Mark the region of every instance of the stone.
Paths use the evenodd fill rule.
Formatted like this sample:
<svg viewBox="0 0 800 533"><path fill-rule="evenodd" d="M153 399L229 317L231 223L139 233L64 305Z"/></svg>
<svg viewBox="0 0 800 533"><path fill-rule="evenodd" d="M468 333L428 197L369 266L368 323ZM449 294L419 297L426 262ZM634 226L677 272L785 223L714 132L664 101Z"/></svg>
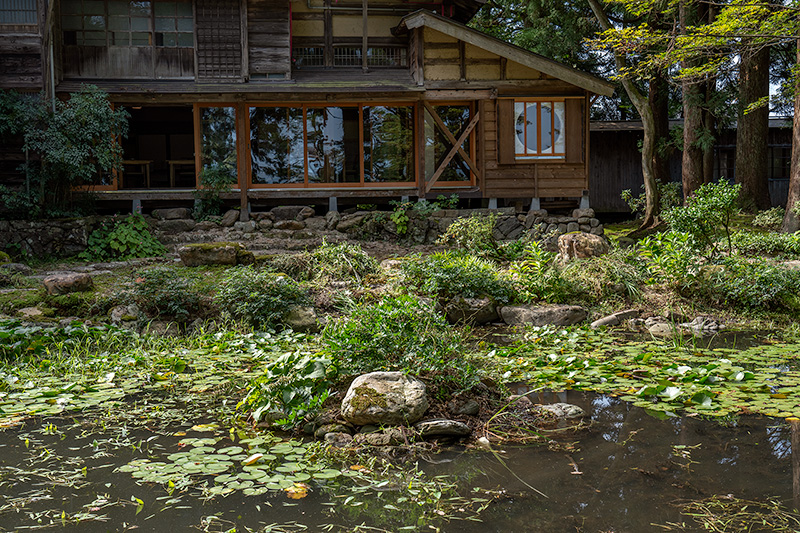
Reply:
<svg viewBox="0 0 800 533"><path fill-rule="evenodd" d="M356 440L367 444L371 446L397 446L406 443L406 439L401 429L389 427L382 431L377 430L360 434Z"/></svg>
<svg viewBox="0 0 800 533"><path fill-rule="evenodd" d="M333 433L340 433L351 434L351 430L346 426L339 424L334 423L332 424L326 424L321 426L314 431L314 434L317 439L324 439L326 434Z"/></svg>
<svg viewBox="0 0 800 533"><path fill-rule="evenodd" d="M446 419L431 419L416 423L414 427L421 437L436 437L443 436L462 437L470 435L472 431L468 425L458 421Z"/></svg>
<svg viewBox="0 0 800 533"><path fill-rule="evenodd" d="M567 326L579 323L586 319L587 313L583 307L572 305L552 305L544 306L523 305L519 306L510 306L500 307L498 311L500 316L505 323L509 325L517 325L526 324L536 326L554 325L559 326Z"/></svg>
<svg viewBox="0 0 800 533"><path fill-rule="evenodd" d="M156 224L157 229L163 233L171 235L192 231L195 227L196 223L191 219L171 219L160 221Z"/></svg>
<svg viewBox="0 0 800 533"><path fill-rule="evenodd" d="M307 229L295 231L292 234L291 238L295 240L311 240L319 236L315 233Z"/></svg>
<svg viewBox="0 0 800 533"><path fill-rule="evenodd" d="M258 222L258 226L259 230L264 231L268 231L272 229L273 229L274 225L273 221L267 218L264 218L259 221Z"/></svg>
<svg viewBox="0 0 800 533"><path fill-rule="evenodd" d="M251 233L256 231L257 227L257 223L252 220L248 221L239 221L235 222L233 227L236 231L240 231L244 233Z"/></svg>
<svg viewBox="0 0 800 533"><path fill-rule="evenodd" d="M275 229L282 230L286 230L295 231L300 230L305 228L305 224L301 221L293 220L277 220L273 226Z"/></svg>
<svg viewBox="0 0 800 533"><path fill-rule="evenodd" d="M647 327L649 333L654 336L661 337L672 337L675 333L675 329L670 323L664 322L657 322Z"/></svg>
<svg viewBox="0 0 800 533"><path fill-rule="evenodd" d="M781 264L781 266L787 269L793 270L797 270L800 269L800 260L793 260L791 261L786 261ZM2 268L2 265L0 265L0 268Z"/></svg>
<svg viewBox="0 0 800 533"><path fill-rule="evenodd" d="M324 439L326 443L330 445L335 447L342 448L346 447L352 444L353 440L353 436L347 433L338 433L332 432L324 435Z"/></svg>
<svg viewBox="0 0 800 533"><path fill-rule="evenodd" d="M252 257L252 253L248 252L242 244L233 242L214 242L212 243L202 243L190 244L180 247L178 251L181 261L186 266L193 267L207 265L225 265L248 264L248 254Z"/></svg>
<svg viewBox="0 0 800 533"><path fill-rule="evenodd" d="M590 208L586 209L577 209L573 210L572 215L573 218L583 218L581 217L591 218L595 217L595 211Z"/></svg>
<svg viewBox="0 0 800 533"><path fill-rule="evenodd" d="M84 292L93 289L93 283L91 275L84 273L66 273L62 274L57 274L46 277L42 281L49 295L59 295L77 292Z"/></svg>
<svg viewBox="0 0 800 533"><path fill-rule="evenodd" d="M579 231L585 233L591 233L591 226L587 224L580 224L579 227Z"/></svg>
<svg viewBox="0 0 800 533"><path fill-rule="evenodd" d="M356 214L346 215L342 217L336 226L336 230L340 232L346 232L357 227L365 220L366 214L360 214Z"/></svg>
<svg viewBox="0 0 800 533"><path fill-rule="evenodd" d="M449 322L454 324L461 323L485 324L498 320L497 308L493 300L489 298L466 298L458 296L445 303L444 310Z"/></svg>
<svg viewBox="0 0 800 533"><path fill-rule="evenodd" d="M293 306L283 320L284 324L288 326L296 332L313 333L319 332L318 318L315 309L309 306Z"/></svg>
<svg viewBox="0 0 800 533"><path fill-rule="evenodd" d="M396 259L385 259L380 262L380 267L385 270L395 271L399 271L404 263L402 260Z"/></svg>
<svg viewBox="0 0 800 533"><path fill-rule="evenodd" d="M194 231L209 231L217 229L220 227L219 223L209 220L204 220L195 224Z"/></svg>
<svg viewBox="0 0 800 533"><path fill-rule="evenodd" d="M454 415L477 416L480 411L480 406L478 402L473 399L454 399L447 404L448 412Z"/></svg>
<svg viewBox="0 0 800 533"><path fill-rule="evenodd" d="M379 425L410 425L421 419L429 405L425 385L422 381L399 372L372 372L358 377L352 382L342 403L341 410L343 418L354 425L374 424Z"/></svg>
<svg viewBox="0 0 800 533"><path fill-rule="evenodd" d="M221 227L233 227L234 225L239 219L240 214L238 210L232 209L224 213L220 222Z"/></svg>
<svg viewBox="0 0 800 533"><path fill-rule="evenodd" d="M581 217L577 219L577 223L580 225L591 225L591 220L593 219L586 217Z"/></svg>
<svg viewBox="0 0 800 533"><path fill-rule="evenodd" d="M496 224L494 230L500 234L501 238L505 238L507 236L513 231L522 226L518 219L515 217L506 217L499 220Z"/></svg>
<svg viewBox="0 0 800 533"><path fill-rule="evenodd" d="M599 220L595 218L591 218L589 222L590 226L592 227L596 227L600 226L600 222Z"/></svg>
<svg viewBox="0 0 800 533"><path fill-rule="evenodd" d="M602 226L597 226L599 227L592 227L591 232L592 235L596 235L600 236L604 235L604 230Z"/></svg>
<svg viewBox="0 0 800 533"><path fill-rule="evenodd" d="M112 323L118 324L122 322L134 321L138 319L139 309L135 303L130 305L122 305L112 308L109 313Z"/></svg>
<svg viewBox="0 0 800 533"><path fill-rule="evenodd" d="M163 220L186 219L192 218L192 210L188 208L169 208L165 209L156 209L152 211L152 217Z"/></svg>
<svg viewBox="0 0 800 533"><path fill-rule="evenodd" d="M24 319L29 319L42 317L44 314L42 310L37 307L26 307L19 309L16 311L19 316Z"/></svg>
<svg viewBox="0 0 800 533"><path fill-rule="evenodd" d="M699 316L690 322L679 323L680 327L690 330L696 335L709 334L713 334L725 328L725 325L718 321L710 317Z"/></svg>
<svg viewBox="0 0 800 533"><path fill-rule="evenodd" d="M580 228L578 223L576 222L571 222L567 223L567 233L569 233L578 232Z"/></svg>
<svg viewBox="0 0 800 533"><path fill-rule="evenodd" d="M8 253L0 251L0 264L6 264L11 262L11 258Z"/></svg>
<svg viewBox="0 0 800 533"><path fill-rule="evenodd" d="M146 330L151 334L166 337L176 337L180 335L179 325L175 322L163 321L152 321L147 325Z"/></svg>
<svg viewBox="0 0 800 533"><path fill-rule="evenodd" d="M275 221L282 221L297 220L303 210L307 206L278 206L271 209L270 212L273 216Z"/></svg>
<svg viewBox="0 0 800 533"><path fill-rule="evenodd" d="M304 220L305 225L305 229L316 232L326 230L326 220L322 217L311 217Z"/></svg>
<svg viewBox="0 0 800 533"><path fill-rule="evenodd" d="M568 233L567 232L568 225L569 224L561 222L563 223L559 223L557 227L559 233L562 234Z"/></svg>
<svg viewBox="0 0 800 533"><path fill-rule="evenodd" d="M620 311L593 321L590 326L593 330L603 326L615 326L620 324L627 320L638 317L639 312L636 310L630 309L628 310Z"/></svg>
<svg viewBox="0 0 800 533"><path fill-rule="evenodd" d="M529 408L533 406L533 402L530 399L528 395L518 395L510 395L508 399L508 403L513 403L515 407Z"/></svg>
<svg viewBox="0 0 800 533"><path fill-rule="evenodd" d="M308 206L304 206L297 215L297 219L301 220L305 220L309 218L314 217L316 213L312 207Z"/></svg>
<svg viewBox="0 0 800 533"><path fill-rule="evenodd" d="M33 270L25 264L19 263L5 263L0 265L0 270L2 270L14 273L18 273L24 275L29 275L33 274Z"/></svg>
<svg viewBox="0 0 800 533"><path fill-rule="evenodd" d="M602 238L596 235L581 233L569 233L558 238L559 261L563 262L567 262L574 259L583 259L591 257L596 257L608 253L609 249L608 243Z"/></svg>
<svg viewBox="0 0 800 533"><path fill-rule="evenodd" d="M553 404L546 404L537 406L540 411L551 414L557 418L562 419L571 419L580 418L586 416L585 411L579 406L567 403L555 403Z"/></svg>
<svg viewBox="0 0 800 533"><path fill-rule="evenodd" d="M326 228L329 230L335 230L341 219L341 214L337 211L329 211L325 216Z"/></svg>
<svg viewBox="0 0 800 533"><path fill-rule="evenodd" d="M13 283L12 275L4 273L0 273L0 288L7 287L11 286Z"/></svg>

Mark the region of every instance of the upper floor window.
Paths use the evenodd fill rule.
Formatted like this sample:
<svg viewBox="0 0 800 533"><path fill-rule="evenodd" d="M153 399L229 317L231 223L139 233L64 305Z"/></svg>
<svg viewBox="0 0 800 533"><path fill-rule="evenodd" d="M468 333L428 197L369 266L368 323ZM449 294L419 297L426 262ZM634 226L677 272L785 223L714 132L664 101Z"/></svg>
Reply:
<svg viewBox="0 0 800 533"><path fill-rule="evenodd" d="M29 25L37 23L37 4L36 0L0 0L0 24Z"/></svg>
<svg viewBox="0 0 800 533"><path fill-rule="evenodd" d="M517 159L529 157L561 159L565 157L565 132L564 101L544 100L529 101L523 100L516 100L514 104L515 139L515 151Z"/></svg>
<svg viewBox="0 0 800 533"><path fill-rule="evenodd" d="M62 6L62 26L65 44L88 46L147 46L170 47L192 47L194 39L193 34L193 16L191 0L165 1L149 0L65 0Z"/></svg>

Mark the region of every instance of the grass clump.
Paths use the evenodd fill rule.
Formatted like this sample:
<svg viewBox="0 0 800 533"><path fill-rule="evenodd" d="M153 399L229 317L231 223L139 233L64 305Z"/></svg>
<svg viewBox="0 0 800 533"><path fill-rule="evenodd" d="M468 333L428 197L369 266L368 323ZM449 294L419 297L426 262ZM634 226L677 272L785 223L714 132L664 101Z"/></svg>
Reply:
<svg viewBox="0 0 800 533"><path fill-rule="evenodd" d="M489 297L500 303L508 303L516 298L517 293L510 277L498 271L498 267L493 262L475 256L457 252L445 251L422 257L413 258L401 265L402 279L412 288L428 296L448 299L457 296L468 298Z"/></svg>
<svg viewBox="0 0 800 533"><path fill-rule="evenodd" d="M578 295L590 301L605 300L636 299L641 295L641 288L646 282L648 278L647 271L642 260L633 252L616 249L605 255L568 263L563 270L562 277L570 280L572 287Z"/></svg>
<svg viewBox="0 0 800 533"><path fill-rule="evenodd" d="M248 266L230 268L222 280L214 301L224 313L236 320L257 328L269 328L279 324L293 306L305 303L307 298L305 291L292 279L286 275L267 271L260 271Z"/></svg>
<svg viewBox="0 0 800 533"><path fill-rule="evenodd" d="M503 261L517 259L524 253L525 245L523 240L513 241L505 243L499 242L495 239L494 230L498 217L495 213L487 215L476 215L457 219L449 226L444 234L438 239L437 244L450 246L475 256Z"/></svg>
<svg viewBox="0 0 800 533"><path fill-rule="evenodd" d="M281 255L271 258L265 266L274 271L285 273L297 280L322 281L331 280L339 280L344 281L353 279L360 281L368 276L377 275L380 271L379 263L365 252L358 244L345 243L335 244L324 242L314 251L291 255Z"/></svg>
<svg viewBox="0 0 800 533"><path fill-rule="evenodd" d="M133 300L148 317L160 319L170 319L180 322L186 322L192 317L197 316L203 308L204 298L196 288L194 279L183 275L170 268L160 267L141 271L136 274L131 295Z"/></svg>
<svg viewBox="0 0 800 533"><path fill-rule="evenodd" d="M446 319L429 305L411 296L385 297L376 304L357 306L349 316L330 323L323 331L322 338L325 354L333 361L340 373L348 375L376 371L401 371L415 374L446 390L464 389L472 385L476 376L476 368L462 356L465 348L462 334L447 323Z"/></svg>
<svg viewBox="0 0 800 533"><path fill-rule="evenodd" d="M555 260L557 254L544 249L537 243L533 243L527 249L527 256L523 259L512 263L510 270L518 288L520 300L529 302L539 300L552 303L562 303L567 301L575 295L575 288L569 279L565 277Z"/></svg>

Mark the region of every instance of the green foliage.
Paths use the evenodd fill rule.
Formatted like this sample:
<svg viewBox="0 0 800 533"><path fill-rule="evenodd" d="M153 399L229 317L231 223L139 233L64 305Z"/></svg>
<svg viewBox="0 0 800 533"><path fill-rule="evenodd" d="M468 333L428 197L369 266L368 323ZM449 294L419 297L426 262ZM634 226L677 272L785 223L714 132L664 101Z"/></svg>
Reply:
<svg viewBox="0 0 800 533"><path fill-rule="evenodd" d="M777 229L782 223L785 213L785 209L782 207L774 207L757 213L753 220L753 226L769 229Z"/></svg>
<svg viewBox="0 0 800 533"><path fill-rule="evenodd" d="M477 215L459 218L452 222L445 233L438 239L437 244L454 247L463 250L467 253L479 256L496 258L500 255L498 243L493 236L493 230L497 220L497 214Z"/></svg>
<svg viewBox="0 0 800 533"><path fill-rule="evenodd" d="M451 251L446 251L411 259L401 264L401 271L405 282L412 288L423 294L447 299L457 296L462 296L466 298L490 297L499 303L506 303L515 299L516 293L511 278L500 272L495 264L487 260L467 254Z"/></svg>
<svg viewBox="0 0 800 533"><path fill-rule="evenodd" d="M330 394L327 373L330 363L328 359L299 352L290 352L282 355L267 367L262 375L254 381L246 396L237 407L251 410L253 421L259 422L269 417L273 423L287 429L294 427L307 416L314 413L320 409Z"/></svg>
<svg viewBox="0 0 800 533"><path fill-rule="evenodd" d="M719 252L718 245L721 238L725 238L728 253L732 250L732 244L730 236L730 224L732 216L737 212L736 204L740 193L741 185L721 180L720 182L704 184L691 196L687 200L685 206L678 206L668 210L664 213L664 217L674 231L686 233L690 236L692 245L700 251L704 251L709 257L713 257Z"/></svg>
<svg viewBox="0 0 800 533"><path fill-rule="evenodd" d="M230 170L219 165L204 167L200 175L200 189L194 193L198 201L195 206L193 216L195 220L205 220L212 216L217 216L222 214L224 207L224 202L220 196L223 193L232 191L232 187L236 182L235 175L231 174Z"/></svg>
<svg viewBox="0 0 800 533"><path fill-rule="evenodd" d="M623 298L635 299L639 297L641 293L640 287L648 280L648 273L644 262L639 259L635 252L616 249L605 255L568 263L564 268L561 275L565 278L570 280L572 286L577 293L592 302Z"/></svg>
<svg viewBox="0 0 800 533"><path fill-rule="evenodd" d="M570 280L563 276L561 270L556 264L555 259L557 254L546 250L538 243L534 242L526 248L526 257L522 260L516 262L511 265L510 271L514 277L520 295L519 299L525 301L535 301L540 300L553 303L562 303L567 301L575 295L575 289Z"/></svg>
<svg viewBox="0 0 800 533"><path fill-rule="evenodd" d="M799 307L798 295L800 295L800 271L779 266L764 260L750 260L734 256L726 259L720 268L712 269L708 275L699 279L692 291L703 296L715 303L735 307L751 309L795 309Z"/></svg>
<svg viewBox="0 0 800 533"><path fill-rule="evenodd" d="M375 371L402 371L427 378L446 389L469 387L475 379L476 371L470 362L464 358L464 347L462 335L447 323L444 317L428 305L413 297L405 296L388 297L373 305L362 305L355 308L350 316L330 322L323 332L324 353L336 364L339 372L349 375Z"/></svg>
<svg viewBox="0 0 800 533"><path fill-rule="evenodd" d="M126 217L114 217L101 223L101 226L90 234L87 241L87 248L79 254L79 258L86 261L100 261L125 260L134 258L163 256L166 252L164 246L153 236L147 223L139 213Z"/></svg>
<svg viewBox="0 0 800 533"><path fill-rule="evenodd" d="M113 335L119 336L120 338L128 336L128 332L123 332L112 326L88 326L82 323L77 323L67 326L24 326L17 320L0 320L0 358L10 360L25 356L36 356L54 353L56 345L61 349L74 345L78 345L87 340L96 340Z"/></svg>
<svg viewBox="0 0 800 533"><path fill-rule="evenodd" d="M171 268L160 267L138 272L135 276L132 292L132 298L141 310L151 318L164 318L184 322L197 315L202 310L203 298L195 286L194 279L185 277Z"/></svg>
<svg viewBox="0 0 800 533"><path fill-rule="evenodd" d="M640 240L638 244L638 254L647 261L646 267L650 275L647 283L651 284L664 283L677 287L685 286L697 273L698 261L691 244L691 238L688 234L671 231L663 233L657 233Z"/></svg>
<svg viewBox="0 0 800 533"><path fill-rule="evenodd" d="M314 270L311 277L315 279L325 278L339 280L355 279L360 280L370 275L374 275L380 272L380 264L365 252L359 245L345 242L338 244L331 244L324 240L321 245L311 253L311 257Z"/></svg>
<svg viewBox="0 0 800 533"><path fill-rule="evenodd" d="M763 233L743 232L734 232L732 235L732 242L735 250L740 254L745 256L762 255L788 257L797 257L800 253L800 234L796 233L792 234L782 233Z"/></svg>
<svg viewBox="0 0 800 533"><path fill-rule="evenodd" d="M417 200L417 202L393 200L389 203L395 207L389 217L396 227L396 231L399 236L405 235L408 230L408 226L411 216L409 213L413 211L417 215L423 217L428 217L436 210L455 208L458 204L459 197L454 193L448 198L443 195L439 195L435 201L431 202L423 198Z"/></svg>
<svg viewBox="0 0 800 533"><path fill-rule="evenodd" d="M62 216L73 212L72 188L109 180L112 171L122 167L122 148L116 138L126 136L128 113L122 107L112 108L105 93L93 86L83 86L79 92L71 94L67 101L55 100L55 109L42 97L33 97L4 92L0 97L0 133L21 134L24 141L24 149L34 156L26 172L27 178L25 186L18 190L3 189L0 200L10 216L30 218L45 216Z"/></svg>
<svg viewBox="0 0 800 533"><path fill-rule="evenodd" d="M660 197L660 207L662 213L681 204L681 184L677 182L672 182L667 184L658 183L657 186ZM639 196L634 197L630 189L622 190L621 196L622 200L626 202L634 216L643 216L646 208L646 195L643 191ZM644 184L641 188L644 189Z"/></svg>
<svg viewBox="0 0 800 533"><path fill-rule="evenodd" d="M304 303L307 299L305 292L294 280L283 274L257 270L249 266L230 268L221 282L214 300L220 309L235 320L242 321L254 327L261 328L273 327L281 322L292 306Z"/></svg>

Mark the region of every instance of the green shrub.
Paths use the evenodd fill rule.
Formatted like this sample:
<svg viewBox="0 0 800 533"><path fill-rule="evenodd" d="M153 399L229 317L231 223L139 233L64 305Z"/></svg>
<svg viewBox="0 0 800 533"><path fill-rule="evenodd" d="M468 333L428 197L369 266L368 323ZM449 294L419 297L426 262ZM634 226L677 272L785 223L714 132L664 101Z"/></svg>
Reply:
<svg viewBox="0 0 800 533"><path fill-rule="evenodd" d="M562 303L567 301L575 295L575 289L570 281L562 275L561 269L555 263L556 253L543 249L539 243L532 243L526 249L526 255L525 259L512 263L510 270L514 277L520 294L519 299L523 301L535 301L539 300L554 303Z"/></svg>
<svg viewBox="0 0 800 533"><path fill-rule="evenodd" d="M287 429L294 427L307 416L319 410L329 395L329 381L326 376L330 361L320 357L291 351L281 356L267 367L263 375L254 381L246 396L237 407L251 410L255 423L270 418L273 423Z"/></svg>
<svg viewBox="0 0 800 533"><path fill-rule="evenodd" d="M584 260L568 263L563 270L562 276L569 279L576 292L592 300L612 299L616 297L633 298L639 297L641 293L640 287L645 284L648 278L648 273L644 262L638 259L635 252L615 250L602 256L588 258Z"/></svg>
<svg viewBox="0 0 800 533"><path fill-rule="evenodd" d="M800 271L781 267L763 260L751 261L741 257L730 257L718 268L711 269L709 275L698 279L694 290L717 304L754 309L795 309L798 305L798 295L800 295Z"/></svg>
<svg viewBox="0 0 800 533"><path fill-rule="evenodd" d="M681 184L677 182L673 182L665 184L659 183L657 185L660 196L660 208L662 212L677 206L681 205L681 192L682 194ZM628 206L634 216L643 216L646 208L646 195L643 191L639 196L635 197L630 189L622 190L621 198ZM640 187L644 190L644 184Z"/></svg>
<svg viewBox="0 0 800 533"><path fill-rule="evenodd" d="M86 249L78 255L81 260L91 261L125 260L133 258L163 256L167 250L153 236L144 218L138 213L125 218L113 217L111 221L102 222L101 227L92 232L88 238Z"/></svg>
<svg viewBox="0 0 800 533"><path fill-rule="evenodd" d="M523 256L528 243L524 239L508 242L499 242L494 238L493 231L498 219L496 213L486 215L476 215L456 219L447 229L445 233L438 239L437 244L451 246L476 256L505 261L516 260Z"/></svg>
<svg viewBox="0 0 800 533"><path fill-rule="evenodd" d="M719 244L722 239L729 253L732 248L730 233L730 224L732 216L737 212L737 201L740 193L741 185L728 183L725 179L715 183L708 183L703 185L691 196L687 198L685 206L678 206L664 212L664 218L674 231L685 233L691 237L690 243L698 250L706 253L709 258L714 257L719 251Z"/></svg>
<svg viewBox="0 0 800 533"><path fill-rule="evenodd" d="M785 209L782 207L776 207L758 212L753 219L753 226L769 229L777 229L782 223L785 213Z"/></svg>
<svg viewBox="0 0 800 533"><path fill-rule="evenodd" d="M698 258L691 244L691 238L688 234L671 231L663 233L657 233L640 240L638 244L637 252L646 262L646 267L651 277L646 282L652 284L663 283L677 287L686 286L697 275L699 263Z"/></svg>
<svg viewBox="0 0 800 533"><path fill-rule="evenodd" d="M469 387L475 378L476 370L464 357L464 347L462 335L447 323L446 319L430 306L411 296L386 297L376 304L357 306L349 316L329 323L322 333L324 352L334 363L340 372L347 375L376 371L403 371L427 378L445 390Z"/></svg>
<svg viewBox="0 0 800 533"><path fill-rule="evenodd" d="M401 270L404 280L409 286L423 294L443 298L451 298L457 296L472 298L488 296L500 303L506 303L516 298L516 292L509 276L499 273L496 265L488 260L458 252L447 251L408 260L401 265Z"/></svg>
<svg viewBox="0 0 800 533"><path fill-rule="evenodd" d="M193 218L198 221L207 219L212 216L217 216L222 214L224 207L224 202L221 197L222 193L230 192L236 183L236 179L235 172L231 172L229 165L221 164L213 164L215 165L204 168L199 177L200 183L200 189L194 193L197 200L193 213Z"/></svg>
<svg viewBox="0 0 800 533"><path fill-rule="evenodd" d="M141 271L136 275L131 296L142 312L151 318L165 318L183 322L200 313L203 301L201 294L196 290L194 280L183 276L170 268L162 267Z"/></svg>
<svg viewBox="0 0 800 533"><path fill-rule="evenodd" d="M235 320L243 321L254 327L271 327L280 323L292 306L304 303L307 298L305 291L292 279L284 274L257 270L249 266L242 266L229 269L222 281L215 297L215 302L221 310Z"/></svg>
<svg viewBox="0 0 800 533"><path fill-rule="evenodd" d="M330 244L324 241L318 248L311 253L313 271L311 275L312 279L326 278L340 280L355 278L359 280L369 275L377 274L380 270L380 265L376 260L363 251L359 245L350 243Z"/></svg>
<svg viewBox="0 0 800 533"><path fill-rule="evenodd" d="M757 255L780 256L790 256L792 257L800 255L800 234L774 233L736 232L732 234L732 241L734 249L740 254L750 256Z"/></svg>

